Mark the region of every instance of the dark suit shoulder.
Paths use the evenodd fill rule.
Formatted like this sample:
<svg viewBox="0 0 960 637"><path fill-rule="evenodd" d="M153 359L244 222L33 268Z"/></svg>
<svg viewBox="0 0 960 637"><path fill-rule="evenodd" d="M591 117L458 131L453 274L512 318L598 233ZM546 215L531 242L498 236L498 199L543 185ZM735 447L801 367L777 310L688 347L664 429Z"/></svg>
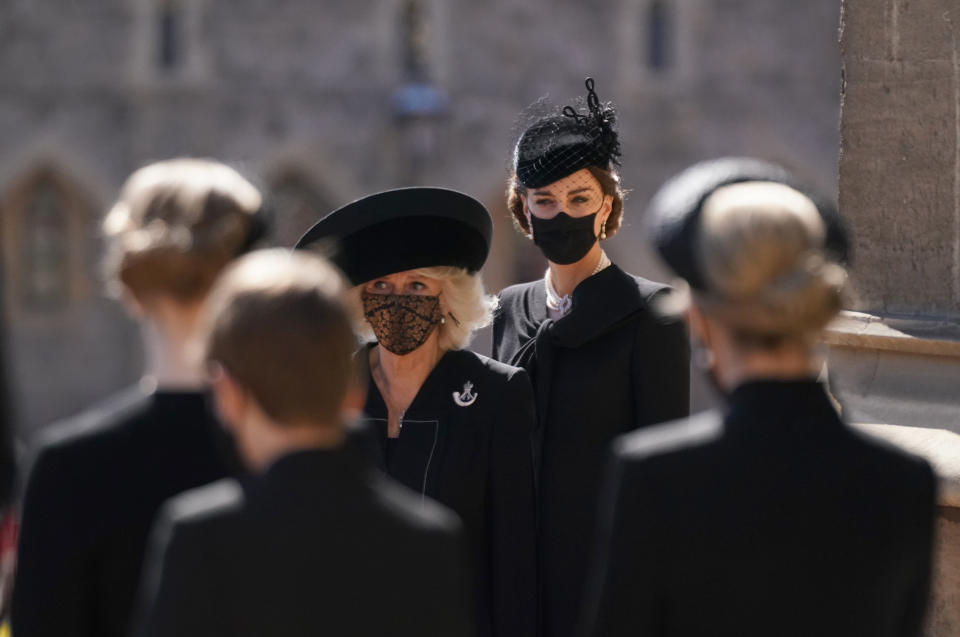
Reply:
<svg viewBox="0 0 960 637"><path fill-rule="evenodd" d="M498 295L502 306L514 303L530 294L536 286L543 285L543 280L539 279L533 281L511 285L503 289Z"/></svg>
<svg viewBox="0 0 960 637"><path fill-rule="evenodd" d="M633 279L636 284L642 298L648 303L660 294L674 291L670 285L630 274L629 276Z"/></svg>
<svg viewBox="0 0 960 637"><path fill-rule="evenodd" d="M457 516L450 510L429 498L425 498L385 476L377 475L371 479L371 486L375 497L382 507L384 512L400 525L416 531L432 531L443 534L454 534L458 532L461 525Z"/></svg>
<svg viewBox="0 0 960 637"><path fill-rule="evenodd" d="M935 482L936 474L928 461L901 448L886 440L882 439L856 428L845 426L859 444L860 455L872 459L871 464L881 470L885 475L896 475L901 482L913 480L913 484Z"/></svg>
<svg viewBox="0 0 960 637"><path fill-rule="evenodd" d="M242 488L236 480L227 478L182 493L168 500L164 507L164 515L179 526L189 525L193 526L202 525L210 521L230 516L244 508L245 496Z"/></svg>
<svg viewBox="0 0 960 637"><path fill-rule="evenodd" d="M136 420L149 408L149 397L138 388L132 388L113 396L75 416L50 424L36 437L31 454L31 467L41 457L55 456L61 460L71 458L90 459L92 450L103 449L103 453L108 453L111 442L123 437L125 427L131 422Z"/></svg>
<svg viewBox="0 0 960 637"><path fill-rule="evenodd" d="M707 411L686 418L646 427L621 436L614 441L614 452L620 460L628 463L642 461L650 458L683 452L704 447L717 441L723 436L723 418L717 411Z"/></svg>

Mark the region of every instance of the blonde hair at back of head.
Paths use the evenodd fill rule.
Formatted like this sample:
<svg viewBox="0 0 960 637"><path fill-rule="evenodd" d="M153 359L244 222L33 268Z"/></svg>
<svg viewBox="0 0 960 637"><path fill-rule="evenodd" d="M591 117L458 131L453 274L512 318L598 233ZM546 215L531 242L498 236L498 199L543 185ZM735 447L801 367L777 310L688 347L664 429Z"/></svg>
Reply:
<svg viewBox="0 0 960 637"><path fill-rule="evenodd" d="M826 229L815 204L803 194L783 184L768 182L745 182L719 188L704 202L697 250L706 279L708 291L696 295L697 302L705 312L729 326L742 341L774 344L783 338L804 340L815 336L841 310L847 273L840 265L828 261L824 249Z"/></svg>
<svg viewBox="0 0 960 637"><path fill-rule="evenodd" d="M466 269L452 266L436 266L412 270L418 275L439 280L441 284L440 300L445 322L438 327L440 348L444 351L462 349L468 345L475 331L490 324L495 310L498 304L496 297L486 295L480 273L470 274ZM366 342L374 342L376 338L370 325L364 317L361 296L364 285L360 285L353 288L349 296L354 320L354 327L359 337Z"/></svg>
<svg viewBox="0 0 960 637"><path fill-rule="evenodd" d="M172 159L151 164L134 172L125 183L118 199L105 218L103 228L108 244L105 267L109 285L114 292L124 288L141 300L152 295L166 295L181 301L196 301L204 296L221 270L237 255L249 236L254 214L261 208L262 196L254 186L233 169L216 161L201 159Z"/></svg>
<svg viewBox="0 0 960 637"><path fill-rule="evenodd" d="M353 379L353 356L356 344L345 299L346 284L337 269L321 257L308 253L273 249L253 252L239 259L227 269L212 290L205 308L205 360L221 364L238 383L248 390L264 412L280 425L331 425L337 422L348 385Z"/></svg>

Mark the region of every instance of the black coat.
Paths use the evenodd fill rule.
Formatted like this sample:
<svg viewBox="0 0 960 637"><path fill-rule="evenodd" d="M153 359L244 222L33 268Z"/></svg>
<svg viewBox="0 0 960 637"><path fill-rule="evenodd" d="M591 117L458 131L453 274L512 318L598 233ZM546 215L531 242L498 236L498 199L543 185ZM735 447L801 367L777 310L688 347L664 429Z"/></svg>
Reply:
<svg viewBox="0 0 960 637"><path fill-rule="evenodd" d="M45 431L26 487L16 576L12 602L12 629L21 637L123 637L127 634L147 538L156 511L167 498L184 491L219 479L229 474L226 456L216 442L221 430L207 409L205 395L196 392L144 394L133 389L97 409Z"/></svg>
<svg viewBox="0 0 960 637"><path fill-rule="evenodd" d="M530 384L526 373L469 351L447 351L425 381L403 417L399 438L389 442L387 438L387 408L372 378L365 411L376 439L375 452L379 466L402 484L451 508L462 520L472 560L477 613L478 636L527 637L534 634L536 618L536 556L533 472L530 439L534 418Z"/></svg>
<svg viewBox="0 0 960 637"><path fill-rule="evenodd" d="M680 322L661 320L650 306L651 300L667 287L625 273L613 265L581 282L572 294L573 304L570 313L555 322L547 318L545 286L542 280L506 288L500 295L501 309L494 322L494 357L529 370L534 387L538 421L536 441L539 459L539 509L543 627L545 637L569 636L574 631L588 565L588 548L594 531L600 475L609 443L618 435L639 427L681 417L689 413L689 348L685 330Z"/></svg>
<svg viewBox="0 0 960 637"><path fill-rule="evenodd" d="M725 419L712 412L626 436L618 440L599 535L598 562L587 605L585 635L597 636L634 635L659 636L906 637L920 634L929 582L936 485L930 465L851 429L839 419L823 388L814 381L749 383L735 390Z"/></svg>
<svg viewBox="0 0 960 637"><path fill-rule="evenodd" d="M165 507L157 523L143 588L145 602L139 637L281 637L332 635L340 637L418 637L431 636L470 637L473 631L463 544L454 514L410 492L376 472L351 449L298 451L280 458L262 476L249 482L245 490L233 480L224 480L178 496Z"/></svg>

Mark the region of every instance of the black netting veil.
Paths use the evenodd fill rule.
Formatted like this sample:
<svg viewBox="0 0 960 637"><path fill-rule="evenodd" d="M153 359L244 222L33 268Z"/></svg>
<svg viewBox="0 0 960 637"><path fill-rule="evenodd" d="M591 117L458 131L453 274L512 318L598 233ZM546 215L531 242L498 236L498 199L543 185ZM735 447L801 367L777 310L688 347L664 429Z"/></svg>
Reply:
<svg viewBox="0 0 960 637"><path fill-rule="evenodd" d="M554 182L581 169L593 166L608 168L612 165L619 165L620 147L618 136L615 129L616 115L611 103L601 103L594 88L594 80L588 77L585 83L587 90L585 111L581 100L576 106L568 105L561 109L545 112L545 103L542 99L535 104L540 113L528 112L527 118L529 122L515 146L513 161L513 167L520 183L529 188L538 188Z"/></svg>

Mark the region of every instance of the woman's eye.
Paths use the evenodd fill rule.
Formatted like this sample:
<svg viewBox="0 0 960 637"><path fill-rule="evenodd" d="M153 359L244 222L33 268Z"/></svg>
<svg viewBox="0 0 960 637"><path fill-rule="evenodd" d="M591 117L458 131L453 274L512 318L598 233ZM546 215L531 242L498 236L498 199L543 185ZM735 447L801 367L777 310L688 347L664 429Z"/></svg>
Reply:
<svg viewBox="0 0 960 637"><path fill-rule="evenodd" d="M535 199L535 204L541 206L545 206L552 205L552 200L546 199L537 199L536 201Z"/></svg>
<svg viewBox="0 0 960 637"><path fill-rule="evenodd" d="M426 285L424 283L417 281L410 283L411 290L412 289L415 291L421 291L426 289Z"/></svg>
<svg viewBox="0 0 960 637"><path fill-rule="evenodd" d="M372 288L375 290L384 290L388 288L388 286L386 282L382 281L377 281L372 284Z"/></svg>
<svg viewBox="0 0 960 637"><path fill-rule="evenodd" d="M573 197L573 203L577 203L578 204L583 203L587 203L589 200L589 198L585 196L580 195Z"/></svg>

